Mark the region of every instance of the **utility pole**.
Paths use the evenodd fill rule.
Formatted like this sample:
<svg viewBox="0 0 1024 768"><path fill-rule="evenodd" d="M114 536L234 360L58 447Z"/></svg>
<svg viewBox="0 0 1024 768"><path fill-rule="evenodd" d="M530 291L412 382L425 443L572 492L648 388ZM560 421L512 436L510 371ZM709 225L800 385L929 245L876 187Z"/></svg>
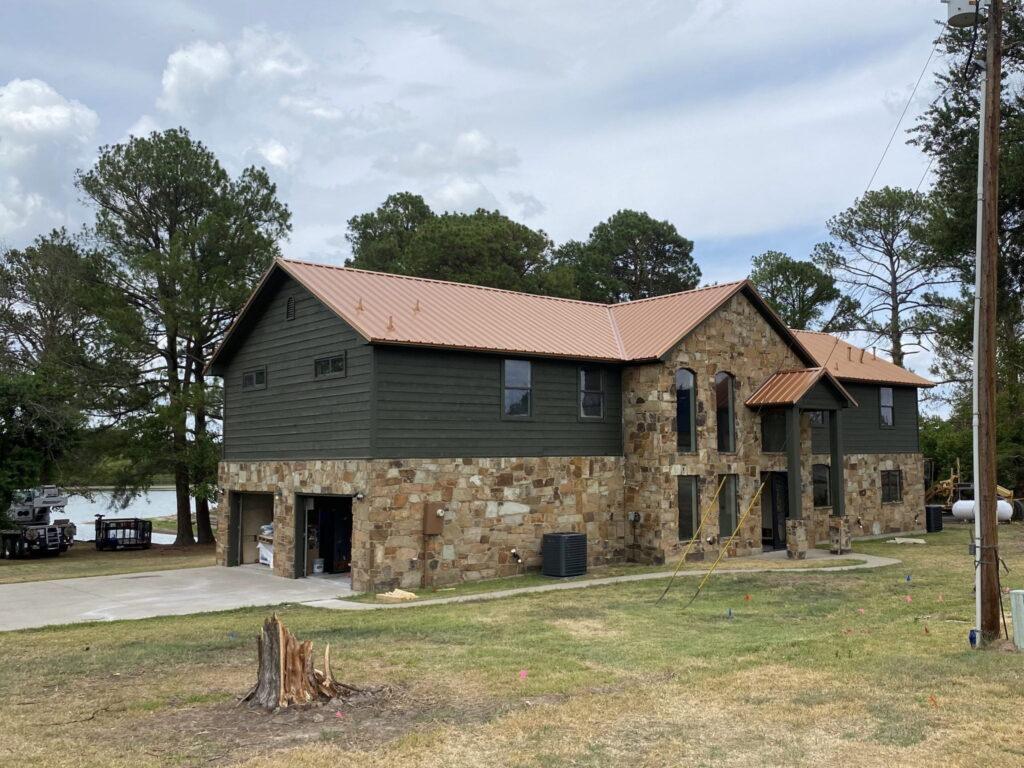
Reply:
<svg viewBox="0 0 1024 768"><path fill-rule="evenodd" d="M1003 0L943 0L949 7L948 24L953 27L980 27L984 22L987 33L986 57L974 59L985 70L980 95L975 294L974 298L973 457L975 532L973 551L975 560L976 628L980 634L981 646L999 637L1001 609L998 580L999 558L998 554L995 407L997 266L999 245L998 188ZM987 6L989 12L984 17L980 12Z"/></svg>
<svg viewBox="0 0 1024 768"><path fill-rule="evenodd" d="M990 0L987 24L987 49L983 98L984 154L982 170L983 214L980 222L982 247L978 258L976 287L981 290L976 315L977 423L977 469L974 479L976 520L980 520L977 556L980 571L979 602L979 627L983 644L999 637L1001 608L998 581L999 558L998 553L995 406L997 269L999 246L999 146L1001 91L1001 53L1003 14L1003 0Z"/></svg>

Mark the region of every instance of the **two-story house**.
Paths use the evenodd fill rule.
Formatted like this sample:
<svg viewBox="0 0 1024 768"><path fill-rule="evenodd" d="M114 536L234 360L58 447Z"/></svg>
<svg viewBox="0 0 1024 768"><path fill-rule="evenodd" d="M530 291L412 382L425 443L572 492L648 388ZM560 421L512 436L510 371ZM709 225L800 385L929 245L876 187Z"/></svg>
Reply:
<svg viewBox="0 0 1024 768"><path fill-rule="evenodd" d="M918 442L918 390L931 382L829 335L790 331L746 280L612 306L281 259L269 269L212 359L207 373L223 378L225 395L218 558L224 566L255 562L261 526L273 522L273 569L280 576L303 577L320 558L328 571L351 570L354 590L433 585L508 575L539 564L543 532L585 531L590 564L625 561L672 562L699 531L691 558L714 557L737 528L730 557L788 546L797 556L802 542L837 536L843 549L852 535L918 529L924 515L923 467Z"/></svg>

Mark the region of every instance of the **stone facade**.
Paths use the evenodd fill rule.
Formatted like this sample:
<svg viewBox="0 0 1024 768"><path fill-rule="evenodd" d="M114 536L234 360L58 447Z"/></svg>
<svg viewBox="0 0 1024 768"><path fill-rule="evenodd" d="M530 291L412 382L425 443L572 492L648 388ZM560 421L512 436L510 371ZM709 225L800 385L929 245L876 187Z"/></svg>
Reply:
<svg viewBox="0 0 1024 768"><path fill-rule="evenodd" d="M921 454L902 453L898 454L848 454L844 457L845 465L844 477L846 513L853 537L921 530L925 528L925 486L923 458ZM885 470L901 470L903 474L903 492L901 502L881 502L881 472ZM814 463L829 463L829 456L814 455Z"/></svg>
<svg viewBox="0 0 1024 768"><path fill-rule="evenodd" d="M427 459L339 461L223 462L220 467L220 484L225 491L274 493L275 551L274 571L280 576L293 576L296 495L364 495L353 503L352 578L356 591L432 586L511 575L539 567L542 533L560 531L586 532L588 539L588 563L594 565L623 561L626 523L623 516L623 459L619 457ZM443 504L446 515L441 536L423 536L424 508L430 502ZM218 562L225 562L226 522L218 535ZM514 547L522 562L510 552Z"/></svg>
<svg viewBox="0 0 1024 768"><path fill-rule="evenodd" d="M720 474L737 474L738 516L742 516L758 491L761 471L787 471L787 459L785 453L762 453L760 415L743 403L770 375L780 370L804 367L802 362L779 338L777 333L745 296L736 295L678 344L662 362L627 368L623 375L625 467L625 501L627 509L640 512L638 559L650 562L670 562L680 557L688 542L678 540L677 475L700 475L700 510L714 497ZM683 367L694 372L696 380L696 452L677 452L675 373ZM725 371L735 376L734 399L736 452L720 453L716 447L715 373ZM754 504L728 556L761 553L761 505ZM717 555L720 535L716 506L701 529L701 539L691 551L690 559L701 560L710 551ZM806 477L810 477L810 417L802 415L802 444L808 448ZM810 511L811 489L807 487L805 509Z"/></svg>

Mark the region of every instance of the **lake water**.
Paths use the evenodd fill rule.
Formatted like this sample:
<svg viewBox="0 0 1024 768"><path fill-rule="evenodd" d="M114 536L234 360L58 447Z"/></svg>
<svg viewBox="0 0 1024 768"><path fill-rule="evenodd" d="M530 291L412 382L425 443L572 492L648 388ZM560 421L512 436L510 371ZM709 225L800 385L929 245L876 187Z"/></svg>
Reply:
<svg viewBox="0 0 1024 768"><path fill-rule="evenodd" d="M89 541L95 539L95 514L102 514L108 518L149 518L162 517L176 514L175 492L171 490L154 490L137 498L123 510L113 510L109 508L110 494L99 492L95 493L91 501L81 496L74 495L70 497L63 516L69 519L77 526L76 541ZM175 536L168 534L153 533L151 543L166 544L173 544Z"/></svg>

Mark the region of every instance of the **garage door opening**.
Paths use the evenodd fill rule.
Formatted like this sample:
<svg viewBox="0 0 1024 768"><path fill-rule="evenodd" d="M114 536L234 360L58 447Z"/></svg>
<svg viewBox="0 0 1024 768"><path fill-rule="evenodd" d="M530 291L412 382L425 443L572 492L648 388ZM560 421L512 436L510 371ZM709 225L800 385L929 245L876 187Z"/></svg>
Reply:
<svg viewBox="0 0 1024 768"><path fill-rule="evenodd" d="M229 565L239 565L260 563L273 567L273 533L269 527L273 523L274 501L273 495L268 493L233 493L230 506L231 516L231 527L233 557L229 557Z"/></svg>
<svg viewBox="0 0 1024 768"><path fill-rule="evenodd" d="M316 572L318 562L322 564L322 572L326 574L338 574L347 573L351 570L353 517L352 519L352 496L301 496L299 505L305 515L297 515L297 534L302 533L303 537L297 536L297 540L305 539L305 558L296 557L296 576L309 576Z"/></svg>

